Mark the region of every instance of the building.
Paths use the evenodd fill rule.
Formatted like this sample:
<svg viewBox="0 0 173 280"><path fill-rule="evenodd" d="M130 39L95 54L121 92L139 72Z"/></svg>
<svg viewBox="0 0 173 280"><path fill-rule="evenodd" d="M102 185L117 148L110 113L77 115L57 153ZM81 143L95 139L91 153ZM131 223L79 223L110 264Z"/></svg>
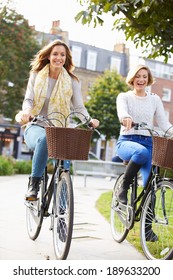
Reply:
<svg viewBox="0 0 173 280"><path fill-rule="evenodd" d="M126 77L129 67L129 52L124 43L115 45L113 51L103 49L79 42L69 40L67 31L61 30L59 20L52 22L52 26L49 33L40 32L36 32L36 38L40 45L44 45L51 41L58 39L65 41L69 46L72 52L73 59L75 66L75 73L79 78L81 85L81 89L84 101L87 101L87 95L88 91L98 76L102 75L106 69L115 70L124 77ZM146 60L142 59L147 66L149 66L157 82L149 88L150 91L158 94L161 98L163 102L166 114L171 123L173 123L173 109L173 65L164 63L154 60ZM7 130L3 125L5 124L0 123L0 135L1 139L0 154L4 152L6 146L10 145L10 154L18 158L25 158L31 155L30 154L23 140L23 134L22 130L18 131L19 127L13 127L16 132L16 134L12 132L12 127L7 126ZM108 142L106 154L106 159L111 160L114 150L115 144L115 140ZM99 158L101 155L101 151L103 148L104 136L97 144L97 148L95 151Z"/></svg>

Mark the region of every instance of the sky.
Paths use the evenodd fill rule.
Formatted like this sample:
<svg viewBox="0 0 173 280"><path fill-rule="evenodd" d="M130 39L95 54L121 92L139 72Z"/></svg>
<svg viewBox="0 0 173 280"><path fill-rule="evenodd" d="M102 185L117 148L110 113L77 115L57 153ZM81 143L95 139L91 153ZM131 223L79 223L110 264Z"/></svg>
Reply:
<svg viewBox="0 0 173 280"><path fill-rule="evenodd" d="M17 12L21 13L25 18L29 20L29 25L34 25L37 31L49 32L52 24L52 20L60 20L60 26L63 31L69 31L69 39L105 49L113 50L114 45L118 42L124 42L123 36L118 35L116 31L112 31L113 22L114 20L111 14L105 14L104 19L105 21L104 26L97 26L95 29L91 26L83 25L79 22L76 23L74 18L78 12L84 9L77 0L12 0L12 1ZM8 1L6 0L0 2L6 3Z"/></svg>
<svg viewBox="0 0 173 280"><path fill-rule="evenodd" d="M85 8L80 5L78 0L11 0L16 11L24 16L28 20L30 25L35 25L35 29L38 31L47 32L49 33L52 25L52 21L56 20L60 20L60 28L64 31L69 31L69 40L80 42L104 49L113 51L114 45L117 43L125 43L127 48L129 48L130 56L130 64L137 64L141 62L138 57L143 54L140 48L136 49L133 43L129 41L125 42L125 37L122 32L120 33L115 30L112 30L114 19L110 14L106 14L102 17L104 21L104 25L93 28L93 25L82 25L80 21L76 22L74 18L80 10L85 10ZM0 2L5 4L9 0L0 0ZM168 63L173 63L172 57ZM158 58L158 60L163 61L163 58Z"/></svg>

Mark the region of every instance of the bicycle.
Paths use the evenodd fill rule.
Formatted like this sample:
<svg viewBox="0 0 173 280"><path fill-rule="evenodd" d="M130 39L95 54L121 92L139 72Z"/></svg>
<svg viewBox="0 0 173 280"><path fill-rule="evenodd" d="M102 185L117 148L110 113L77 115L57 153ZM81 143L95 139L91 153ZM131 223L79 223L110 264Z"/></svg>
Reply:
<svg viewBox="0 0 173 280"><path fill-rule="evenodd" d="M173 180L165 177L166 173L161 176L160 167L163 167L164 170L172 168L173 170L173 156L169 154L173 143L173 139L170 139L154 135L153 131L149 130L146 124L142 123L143 124L136 124L136 129L148 129L153 138L153 150L152 169L146 186L140 193L138 190L138 176L137 174L130 186L128 193L128 204L126 205L121 204L118 200L118 192L123 180L123 173L117 179L112 193L111 210L111 229L114 240L120 243L125 240L129 232L134 226L134 222L140 222L140 240L143 251L147 259L155 259L168 260L173 258L173 184ZM159 240L152 239L151 232L151 228L157 236ZM169 147L165 143L165 142L169 142Z"/></svg>
<svg viewBox="0 0 173 280"><path fill-rule="evenodd" d="M78 159L85 160L88 158L89 146L93 130L92 128L88 129L78 128L82 125L89 127L89 120L84 115L85 122L78 123L75 128L70 128L66 127L67 123L66 122L67 118L71 116L71 113L65 120L65 128L60 120L62 127L55 127L53 123L55 118L48 116L46 118L42 116L35 116L31 122L31 125L44 123L48 126L45 127L46 131L48 151L49 158L53 158L54 162L54 167L52 176L48 175L48 168L46 167L40 183L40 189L37 197L37 201L25 201L26 209L26 219L27 231L30 238L34 240L38 237L41 229L44 218L51 217L51 222L50 229L53 233L53 244L55 256L59 260L63 260L67 258L70 249L72 237L73 228L74 206L73 187L69 168L66 168L64 164L64 160L69 160Z"/></svg>

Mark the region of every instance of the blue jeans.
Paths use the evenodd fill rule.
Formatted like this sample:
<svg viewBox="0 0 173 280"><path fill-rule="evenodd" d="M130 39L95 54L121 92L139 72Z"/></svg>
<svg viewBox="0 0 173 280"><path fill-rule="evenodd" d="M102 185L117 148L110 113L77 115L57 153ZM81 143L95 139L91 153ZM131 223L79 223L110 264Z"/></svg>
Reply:
<svg viewBox="0 0 173 280"><path fill-rule="evenodd" d="M46 133L44 128L36 125L31 125L25 129L24 135L25 141L29 149L32 149L30 150L34 151L32 161L32 167L31 176L34 177L42 177L43 173L47 163L48 157L47 145L46 138Z"/></svg>
<svg viewBox="0 0 173 280"><path fill-rule="evenodd" d="M32 167L31 176L34 177L42 177L44 170L47 164L48 156L47 144L46 139L46 133L44 128L36 125L31 125L25 129L24 135L25 141L29 149L32 149L30 150L34 151L32 161ZM68 160L64 160L64 167L65 169L69 169L70 167L70 161Z"/></svg>
<svg viewBox="0 0 173 280"><path fill-rule="evenodd" d="M121 135L118 140L117 143L116 147L116 151L118 155L122 160L129 161L131 160L135 163L141 165L140 172L142 176L143 186L146 186L147 181L151 170L152 156L152 137L148 136L136 135Z"/></svg>

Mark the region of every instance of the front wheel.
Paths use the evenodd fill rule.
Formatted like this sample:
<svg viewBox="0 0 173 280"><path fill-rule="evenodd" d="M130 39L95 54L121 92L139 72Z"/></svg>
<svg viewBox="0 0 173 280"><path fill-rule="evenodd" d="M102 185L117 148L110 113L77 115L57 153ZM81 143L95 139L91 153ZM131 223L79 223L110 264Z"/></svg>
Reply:
<svg viewBox="0 0 173 280"><path fill-rule="evenodd" d="M141 243L144 253L148 259L155 259L168 260L172 259L173 255L173 183L168 181L160 181L157 186L157 189L150 192L147 197L144 206L142 210L141 219L141 228L140 226L141 231L140 236L141 234Z"/></svg>
<svg viewBox="0 0 173 280"><path fill-rule="evenodd" d="M111 210L111 229L114 240L118 242L119 243L125 240L126 237L129 231L126 227L126 223L127 217L126 206L125 209L124 209L119 206L119 203L117 197L118 192L121 187L124 174L121 174L117 179L114 187L112 195Z"/></svg>
<svg viewBox="0 0 173 280"><path fill-rule="evenodd" d="M53 208L53 237L54 251L57 259L61 260L65 260L67 258L71 243L73 227L74 205L73 190L72 183L69 171L63 171L57 179L57 186L56 191Z"/></svg>

